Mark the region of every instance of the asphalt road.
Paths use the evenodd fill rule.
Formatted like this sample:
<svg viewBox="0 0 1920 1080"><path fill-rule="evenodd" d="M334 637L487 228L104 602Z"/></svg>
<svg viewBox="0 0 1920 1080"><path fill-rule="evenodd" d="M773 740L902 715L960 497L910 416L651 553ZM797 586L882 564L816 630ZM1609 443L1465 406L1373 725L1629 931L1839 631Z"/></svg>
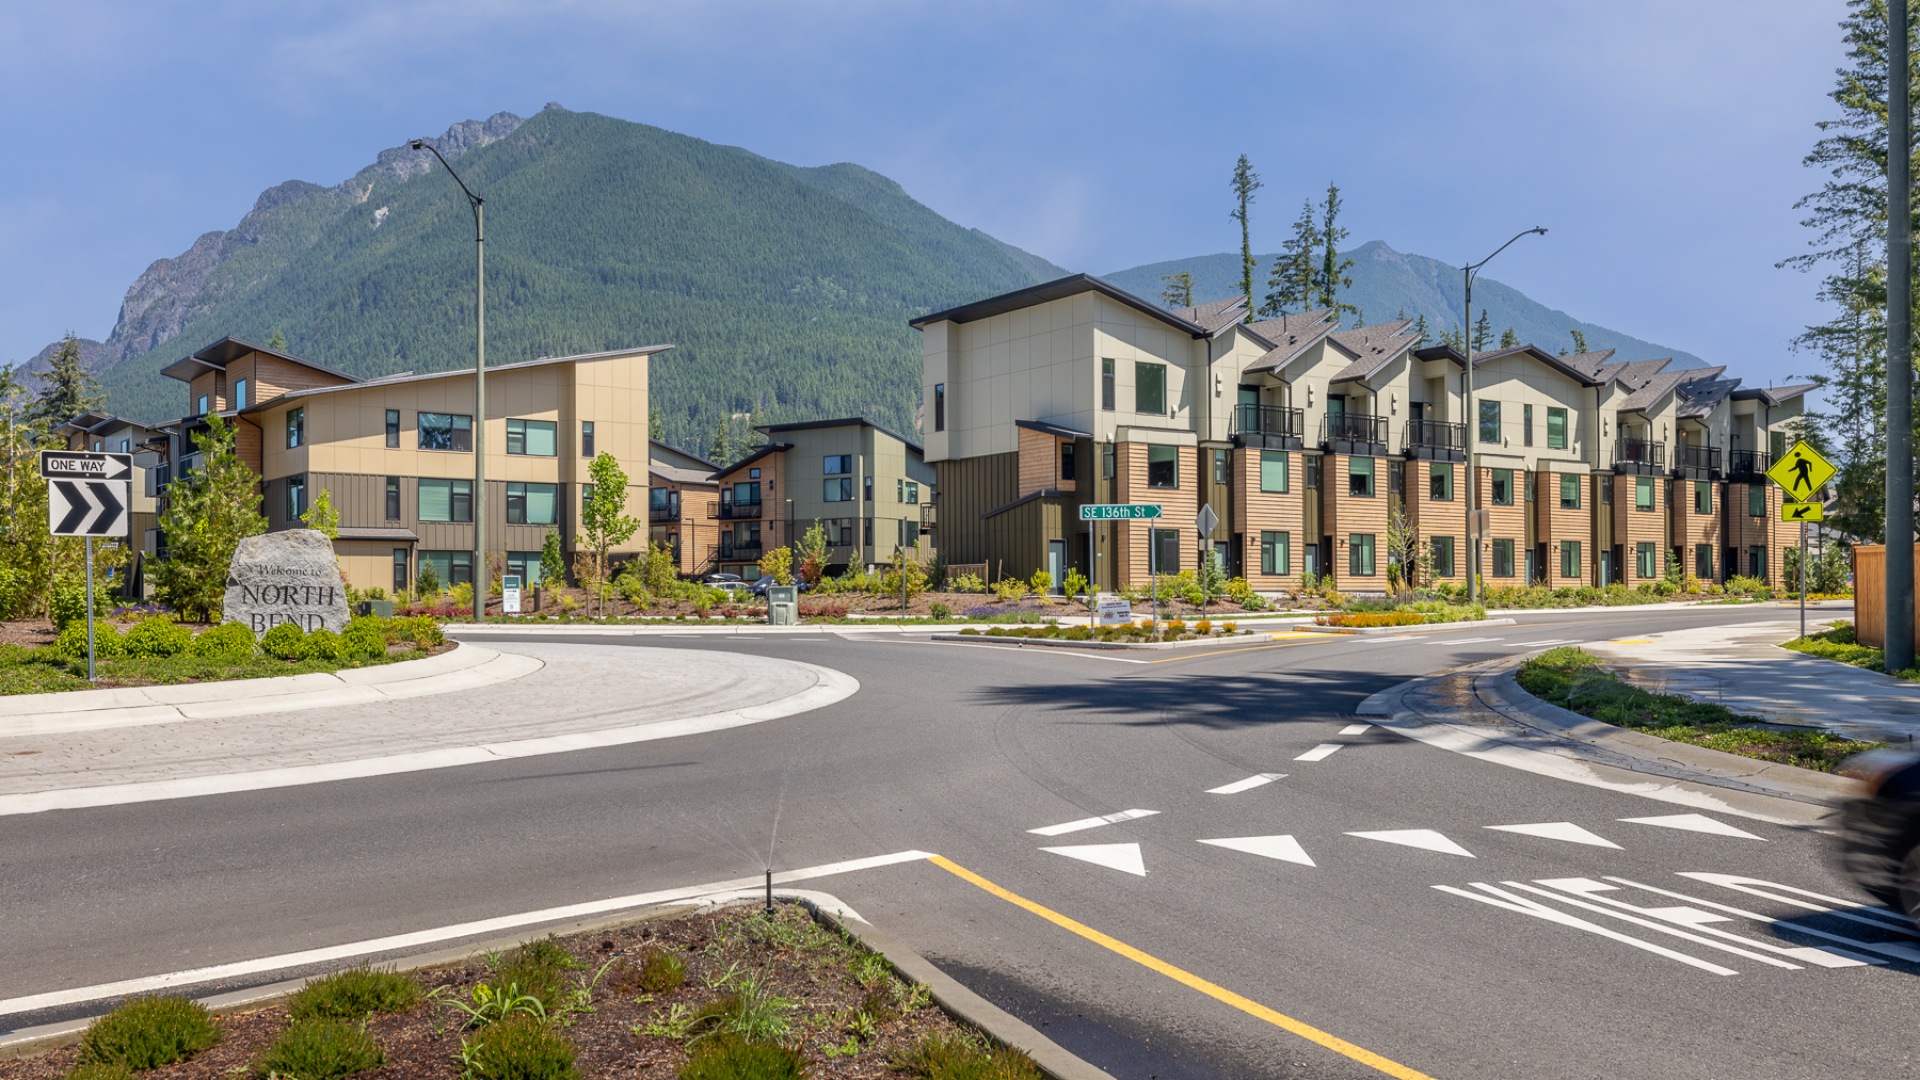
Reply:
<svg viewBox="0 0 1920 1080"><path fill-rule="evenodd" d="M0 819L0 995L13 997L756 873L919 849L941 855L811 881L1116 1077L1515 1077L1909 1077L1919 1070L1910 1026L1920 1004L1920 940L1820 898L1862 899L1829 865L1828 839L1814 829L1681 806L1503 767L1352 725L1361 699L1413 676L1562 642L1600 641L1703 622L1779 618L1773 607L1526 617L1521 624L1421 638L1357 639L1116 657L887 638L582 638L656 662L671 648L774 655L834 667L861 680L859 694L825 710L724 732L564 755L295 788ZM1137 810L1153 813L1041 836L1031 831ZM948 863L1058 917L1050 920L955 872ZM0 1017L6 1027L61 1014Z"/></svg>

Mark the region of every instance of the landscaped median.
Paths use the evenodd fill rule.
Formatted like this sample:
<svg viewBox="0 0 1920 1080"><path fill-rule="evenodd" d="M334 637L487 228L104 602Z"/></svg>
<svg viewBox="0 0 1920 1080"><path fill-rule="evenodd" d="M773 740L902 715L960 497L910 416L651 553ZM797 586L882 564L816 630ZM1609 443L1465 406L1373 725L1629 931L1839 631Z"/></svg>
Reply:
<svg viewBox="0 0 1920 1080"><path fill-rule="evenodd" d="M1783 643L1782 647L1789 650L1878 672L1884 672L1885 663L1883 650L1857 643L1853 624L1846 620L1835 620L1829 629ZM1893 674L1895 678L1911 681L1920 681L1920 668L1911 668Z"/></svg>
<svg viewBox="0 0 1920 1080"><path fill-rule="evenodd" d="M1634 686L1609 669L1598 658L1578 648L1560 646L1527 659L1514 674L1517 685L1538 698L1597 721L1684 743L1763 760L1832 773L1846 758L1881 744L1843 738L1825 731L1774 725L1716 704L1675 695L1655 693Z"/></svg>

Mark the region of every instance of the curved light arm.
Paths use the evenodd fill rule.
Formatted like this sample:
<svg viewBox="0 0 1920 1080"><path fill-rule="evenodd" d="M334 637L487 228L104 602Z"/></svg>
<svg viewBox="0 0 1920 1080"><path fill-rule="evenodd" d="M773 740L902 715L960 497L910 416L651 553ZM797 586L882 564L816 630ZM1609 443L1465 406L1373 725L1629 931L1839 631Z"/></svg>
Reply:
<svg viewBox="0 0 1920 1080"><path fill-rule="evenodd" d="M463 193L476 208L485 201L471 191L435 146L423 139L414 139L409 142L410 148L416 150L427 150L433 154L459 186Z"/></svg>
<svg viewBox="0 0 1920 1080"><path fill-rule="evenodd" d="M1478 262L1470 264L1463 268L1469 274L1469 279L1482 267L1491 261L1513 243L1525 236L1534 234L1545 235L1548 230L1544 227L1536 227L1520 232L1503 244L1491 254Z"/></svg>

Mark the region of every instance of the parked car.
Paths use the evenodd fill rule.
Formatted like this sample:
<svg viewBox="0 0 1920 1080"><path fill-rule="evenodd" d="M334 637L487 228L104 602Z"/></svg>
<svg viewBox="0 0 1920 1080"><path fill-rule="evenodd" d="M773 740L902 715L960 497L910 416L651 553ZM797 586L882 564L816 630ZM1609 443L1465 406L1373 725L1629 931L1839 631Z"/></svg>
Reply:
<svg viewBox="0 0 1920 1080"><path fill-rule="evenodd" d="M1846 872L1869 896L1920 923L1920 755L1909 751L1877 750L1854 756L1839 771L1864 781L1865 794L1842 804L1841 863Z"/></svg>
<svg viewBox="0 0 1920 1080"><path fill-rule="evenodd" d="M750 586L752 594L757 597L764 597L769 588L778 584L777 579L771 575L764 575ZM811 588L799 578L795 577L790 582L798 591L804 592Z"/></svg>
<svg viewBox="0 0 1920 1080"><path fill-rule="evenodd" d="M744 579L739 575L731 573L711 573L706 575L701 579L704 584L717 585L727 582L744 583Z"/></svg>
<svg viewBox="0 0 1920 1080"><path fill-rule="evenodd" d="M754 595L750 586L735 576L733 580L711 581L707 582L708 587L723 590L738 598L749 595Z"/></svg>

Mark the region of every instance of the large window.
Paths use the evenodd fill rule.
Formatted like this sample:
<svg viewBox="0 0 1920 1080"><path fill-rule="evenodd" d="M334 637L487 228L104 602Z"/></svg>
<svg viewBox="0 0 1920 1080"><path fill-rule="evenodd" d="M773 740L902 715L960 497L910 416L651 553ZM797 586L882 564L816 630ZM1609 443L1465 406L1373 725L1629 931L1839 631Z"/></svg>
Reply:
<svg viewBox="0 0 1920 1080"><path fill-rule="evenodd" d="M509 418L506 422L506 452L510 455L557 457L556 422Z"/></svg>
<svg viewBox="0 0 1920 1080"><path fill-rule="evenodd" d="M1496 444L1501 443L1501 402L1483 399L1479 404L1479 439L1481 443Z"/></svg>
<svg viewBox="0 0 1920 1080"><path fill-rule="evenodd" d="M1568 449L1568 410L1564 408L1550 407L1547 411L1547 436L1549 449L1562 450Z"/></svg>
<svg viewBox="0 0 1920 1080"><path fill-rule="evenodd" d="M934 431L945 431L945 407L946 393L944 383L935 385L933 395Z"/></svg>
<svg viewBox="0 0 1920 1080"><path fill-rule="evenodd" d="M553 525L558 523L557 512L558 484L510 482L506 486L506 519L508 524L537 525Z"/></svg>
<svg viewBox="0 0 1920 1080"><path fill-rule="evenodd" d="M587 458L593 458L595 454L595 425L593 421L581 421L581 456Z"/></svg>
<svg viewBox="0 0 1920 1080"><path fill-rule="evenodd" d="M1635 478L1635 508L1637 512L1652 512L1656 509L1654 478L1641 476Z"/></svg>
<svg viewBox="0 0 1920 1080"><path fill-rule="evenodd" d="M404 547L392 548L393 591L397 594L408 589L410 583L409 550Z"/></svg>
<svg viewBox="0 0 1920 1080"><path fill-rule="evenodd" d="M1349 574L1358 577L1370 577L1375 575L1375 534L1350 534L1349 539Z"/></svg>
<svg viewBox="0 0 1920 1080"><path fill-rule="evenodd" d="M418 561L423 566L432 565L440 582L444 585L471 584L473 580L473 570L472 551L423 550L419 554Z"/></svg>
<svg viewBox="0 0 1920 1080"><path fill-rule="evenodd" d="M285 424L286 448L291 449L304 445L304 408L296 408L289 411L286 415Z"/></svg>
<svg viewBox="0 0 1920 1080"><path fill-rule="evenodd" d="M1179 454L1178 447L1150 445L1148 449L1148 486L1152 488L1173 489L1178 488L1178 460Z"/></svg>
<svg viewBox="0 0 1920 1080"><path fill-rule="evenodd" d="M1110 411L1116 409L1116 376L1115 372L1116 362L1110 358L1104 358L1101 362L1101 392L1102 408Z"/></svg>
<svg viewBox="0 0 1920 1080"><path fill-rule="evenodd" d="M1455 575L1455 553L1454 538L1450 536L1437 536L1430 539L1432 574L1437 577L1449 577Z"/></svg>
<svg viewBox="0 0 1920 1080"><path fill-rule="evenodd" d="M1766 550L1764 546L1755 545L1748 548L1749 576L1765 582L1768 578L1768 572L1766 554Z"/></svg>
<svg viewBox="0 0 1920 1080"><path fill-rule="evenodd" d="M298 522L303 514L307 513L308 503L305 476L288 477L286 484L286 518L289 523Z"/></svg>
<svg viewBox="0 0 1920 1080"><path fill-rule="evenodd" d="M417 496L418 520L425 522L472 522L472 481L464 479L457 480L447 479L423 478L417 481Z"/></svg>
<svg viewBox="0 0 1920 1080"><path fill-rule="evenodd" d="M1636 575L1641 579L1652 579L1659 576L1657 562L1657 545L1652 542L1637 542L1636 547Z"/></svg>
<svg viewBox="0 0 1920 1080"><path fill-rule="evenodd" d="M912 481L904 481L899 484L899 501L906 505L917 505L919 501L919 483Z"/></svg>
<svg viewBox="0 0 1920 1080"><path fill-rule="evenodd" d="M761 487L760 483L749 481L732 483L731 490L731 502L736 507L757 506L762 502Z"/></svg>
<svg viewBox="0 0 1920 1080"><path fill-rule="evenodd" d="M402 519L402 505L401 482L400 478L396 476L387 476L385 480L385 495L384 516L387 521L398 521Z"/></svg>
<svg viewBox="0 0 1920 1080"><path fill-rule="evenodd" d="M1710 514L1713 509L1713 485L1711 481L1695 481L1694 486L1694 512L1701 515Z"/></svg>
<svg viewBox="0 0 1920 1080"><path fill-rule="evenodd" d="M1560 474L1560 505L1562 509L1571 509L1578 510L1581 506L1582 484L1582 477L1576 474Z"/></svg>
<svg viewBox="0 0 1920 1080"><path fill-rule="evenodd" d="M1581 542L1572 540L1562 540L1560 546L1560 576L1564 578L1577 578L1581 576Z"/></svg>
<svg viewBox="0 0 1920 1080"><path fill-rule="evenodd" d="M1490 474L1490 497L1493 505L1502 506L1514 506L1513 469L1491 469Z"/></svg>
<svg viewBox="0 0 1920 1080"><path fill-rule="evenodd" d="M828 455L823 458L823 476L830 476L851 475L853 470L852 463L852 455Z"/></svg>
<svg viewBox="0 0 1920 1080"><path fill-rule="evenodd" d="M1262 531L1260 542L1260 559L1261 573L1268 575L1282 575L1290 573L1290 533L1283 531Z"/></svg>
<svg viewBox="0 0 1920 1080"><path fill-rule="evenodd" d="M1059 476L1062 481L1072 481L1076 479L1076 464L1075 443L1062 440L1059 444Z"/></svg>
<svg viewBox="0 0 1920 1080"><path fill-rule="evenodd" d="M1510 578L1515 577L1514 543L1513 539L1494 539L1491 546L1492 560L1491 577Z"/></svg>
<svg viewBox="0 0 1920 1080"><path fill-rule="evenodd" d="M1695 575L1703 581L1711 581L1713 577L1713 548L1711 544L1697 544L1695 548Z"/></svg>
<svg viewBox="0 0 1920 1080"><path fill-rule="evenodd" d="M400 443L401 412L396 409L387 409L384 415L385 447L399 449Z"/></svg>
<svg viewBox="0 0 1920 1080"><path fill-rule="evenodd" d="M1430 463L1429 496L1432 501L1453 501L1453 466L1449 463Z"/></svg>
<svg viewBox="0 0 1920 1080"><path fill-rule="evenodd" d="M1285 451L1261 450L1259 459L1260 477L1260 491L1270 493L1287 493L1290 489L1290 479L1289 456Z"/></svg>
<svg viewBox="0 0 1920 1080"><path fill-rule="evenodd" d="M1152 529L1150 538L1155 564L1153 570L1160 574L1178 574L1180 567L1179 532L1174 529Z"/></svg>
<svg viewBox="0 0 1920 1080"><path fill-rule="evenodd" d="M234 398L232 408L237 409L244 409L248 404L247 396L248 388L248 379L237 379L234 384Z"/></svg>
<svg viewBox="0 0 1920 1080"><path fill-rule="evenodd" d="M1529 447L1534 446L1534 410L1532 404L1523 404L1522 422L1523 436L1523 445Z"/></svg>
<svg viewBox="0 0 1920 1080"><path fill-rule="evenodd" d="M1370 457L1356 457L1349 458L1349 492L1351 496L1372 498L1375 493L1375 460Z"/></svg>
<svg viewBox="0 0 1920 1080"><path fill-rule="evenodd" d="M1211 452L1213 461L1214 483L1224 485L1230 483L1231 475L1231 468L1229 451L1222 449L1216 449Z"/></svg>
<svg viewBox="0 0 1920 1080"><path fill-rule="evenodd" d="M848 502L853 501L853 482L851 477L829 477L823 481L823 502Z"/></svg>
<svg viewBox="0 0 1920 1080"><path fill-rule="evenodd" d="M1748 485L1748 513L1750 517L1763 518L1766 513L1766 507L1765 486L1758 484Z"/></svg>
<svg viewBox="0 0 1920 1080"><path fill-rule="evenodd" d="M463 452L472 452L472 417L468 415L421 412L416 414L417 420L417 448L421 450Z"/></svg>
<svg viewBox="0 0 1920 1080"><path fill-rule="evenodd" d="M1166 368L1164 364L1149 362L1135 362L1135 413L1166 415Z"/></svg>

